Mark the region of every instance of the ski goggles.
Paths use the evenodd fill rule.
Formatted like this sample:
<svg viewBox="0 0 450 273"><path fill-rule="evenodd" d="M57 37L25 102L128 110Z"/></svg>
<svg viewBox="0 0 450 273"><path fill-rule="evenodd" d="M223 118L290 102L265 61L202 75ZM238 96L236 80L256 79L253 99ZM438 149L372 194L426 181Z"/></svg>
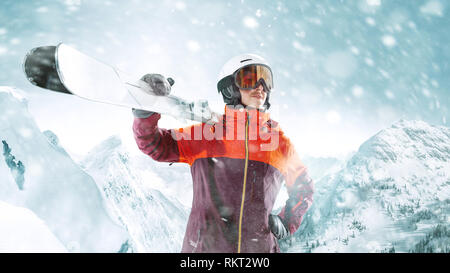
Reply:
<svg viewBox="0 0 450 273"><path fill-rule="evenodd" d="M248 90L255 89L260 83L269 91L273 88L273 81L272 72L270 68L266 65L260 64L252 64L243 67L239 69L233 74L236 86L241 89Z"/></svg>

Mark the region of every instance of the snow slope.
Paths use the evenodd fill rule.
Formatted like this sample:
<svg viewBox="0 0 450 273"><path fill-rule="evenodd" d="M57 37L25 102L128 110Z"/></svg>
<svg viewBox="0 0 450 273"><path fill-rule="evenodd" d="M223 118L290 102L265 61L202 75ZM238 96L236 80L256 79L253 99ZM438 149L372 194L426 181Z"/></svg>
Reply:
<svg viewBox="0 0 450 273"><path fill-rule="evenodd" d="M385 252L389 251L404 252L414 251L418 243L439 226L439 230L449 230L448 217L450 210L450 131L449 127L433 126L421 121L412 121L400 120L387 129L381 131L361 145L357 153L350 159L342 170L316 181L315 201L299 230L291 240L283 242L282 249L288 252ZM441 242L447 242L447 246L440 246L436 251L450 249L448 235L445 231L443 238L439 237Z"/></svg>
<svg viewBox="0 0 450 273"><path fill-rule="evenodd" d="M7 166L4 155L0 155L0 200L11 205L28 208L38 217L43 220L50 230L69 251L94 252L117 252L128 238L127 232L109 217L103 205L102 196L93 179L78 166L58 144L56 136L50 132L42 133L37 126L27 108L27 100L20 95L22 91L8 87L0 87L0 139L6 142L16 162L21 161L25 167L23 189L20 189L14 180L13 171ZM8 234L0 234L0 236L8 236ZM47 249L43 246L42 250Z"/></svg>
<svg viewBox="0 0 450 273"><path fill-rule="evenodd" d="M0 252L68 252L64 246L52 233L42 219L40 219L31 211L29 209L13 206L2 201L0 201Z"/></svg>
<svg viewBox="0 0 450 273"><path fill-rule="evenodd" d="M112 217L121 222L127 229L132 240L133 252L180 252L187 222L189 208L179 202L177 196L187 200L192 200L192 184L188 167L171 165L155 162L149 157L145 155L132 156L122 144L120 137L112 136L94 148L81 163L84 168L95 180L102 192Z"/></svg>

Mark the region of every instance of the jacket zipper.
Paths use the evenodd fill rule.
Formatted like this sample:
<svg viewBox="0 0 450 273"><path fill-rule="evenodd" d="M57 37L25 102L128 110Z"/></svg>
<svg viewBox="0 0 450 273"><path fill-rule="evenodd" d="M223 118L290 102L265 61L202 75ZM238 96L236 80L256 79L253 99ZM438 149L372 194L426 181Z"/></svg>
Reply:
<svg viewBox="0 0 450 273"><path fill-rule="evenodd" d="M243 186L241 204L240 211L238 237L238 253L240 253L241 249L242 228L243 209L244 207L245 198L246 182L247 178L248 160L248 134L249 124L248 113L246 113L245 135L245 158L244 175Z"/></svg>

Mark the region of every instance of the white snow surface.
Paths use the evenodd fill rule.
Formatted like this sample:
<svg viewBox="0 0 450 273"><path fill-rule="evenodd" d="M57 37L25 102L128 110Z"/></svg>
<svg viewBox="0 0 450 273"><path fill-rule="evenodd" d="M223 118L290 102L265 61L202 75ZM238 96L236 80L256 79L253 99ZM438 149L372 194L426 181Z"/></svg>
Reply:
<svg viewBox="0 0 450 273"><path fill-rule="evenodd" d="M30 209L13 206L0 200L0 252L28 253L33 252L49 252L53 253L58 252L67 252L67 250L64 246L55 236L42 219L38 218Z"/></svg>
<svg viewBox="0 0 450 273"><path fill-rule="evenodd" d="M57 137L51 132L42 133L29 113L27 107L27 100L22 96L24 92L10 87L0 87L0 108L2 113L0 117L0 139L6 141L16 162L21 161L25 168L23 190L20 190L14 179L13 174L6 164L3 154L3 146L0 158L0 200L14 206L27 208L43 221L48 228L70 252L117 252L128 238L126 231L109 217L103 205L102 196L93 179L80 168L58 144ZM43 245L41 250L46 251L47 247ZM3 249L3 251L14 251L14 249ZM39 250L36 245L35 251Z"/></svg>

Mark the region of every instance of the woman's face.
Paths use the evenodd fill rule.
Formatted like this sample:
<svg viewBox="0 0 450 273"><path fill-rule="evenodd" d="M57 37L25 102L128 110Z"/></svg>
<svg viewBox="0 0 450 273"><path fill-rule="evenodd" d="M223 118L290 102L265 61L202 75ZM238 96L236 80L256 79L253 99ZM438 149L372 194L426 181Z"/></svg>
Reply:
<svg viewBox="0 0 450 273"><path fill-rule="evenodd" d="M254 89L249 90L245 90L239 89L239 90L241 94L241 100L242 104L259 109L262 108L266 99L267 95L261 83Z"/></svg>

